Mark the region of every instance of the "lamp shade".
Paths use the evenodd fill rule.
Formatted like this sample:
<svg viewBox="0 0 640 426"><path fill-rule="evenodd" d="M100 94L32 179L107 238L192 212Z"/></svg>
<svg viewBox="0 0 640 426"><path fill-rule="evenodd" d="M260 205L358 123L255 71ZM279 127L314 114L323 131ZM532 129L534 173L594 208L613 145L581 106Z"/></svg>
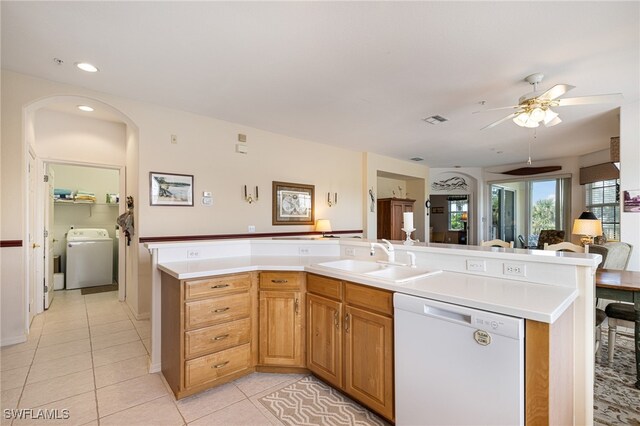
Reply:
<svg viewBox="0 0 640 426"><path fill-rule="evenodd" d="M329 219L318 219L316 222L315 230L318 232L323 232L323 233L332 231L331 224Z"/></svg>
<svg viewBox="0 0 640 426"><path fill-rule="evenodd" d="M602 223L593 213L589 212L583 212L578 219L575 219L574 221L572 233L575 235L596 236L602 235Z"/></svg>

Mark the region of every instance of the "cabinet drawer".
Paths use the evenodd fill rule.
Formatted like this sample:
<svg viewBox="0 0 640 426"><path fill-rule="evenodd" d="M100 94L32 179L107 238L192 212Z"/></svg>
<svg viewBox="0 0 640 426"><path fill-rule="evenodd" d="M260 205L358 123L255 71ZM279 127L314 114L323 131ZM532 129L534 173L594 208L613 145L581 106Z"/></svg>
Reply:
<svg viewBox="0 0 640 426"><path fill-rule="evenodd" d="M186 281L185 290L185 299L188 300L205 297L215 296L230 293L237 291L249 289L251 284L250 278L250 274L236 274L234 275L230 275L210 278L202 280L192 280Z"/></svg>
<svg viewBox="0 0 640 426"><path fill-rule="evenodd" d="M341 281L334 279L311 274L308 274L307 279L307 291L319 295L338 300L341 300L342 296L342 285Z"/></svg>
<svg viewBox="0 0 640 426"><path fill-rule="evenodd" d="M185 325L187 329L191 329L230 321L243 318L249 317L250 314L251 302L249 294L247 292L238 294L189 302L185 302Z"/></svg>
<svg viewBox="0 0 640 426"><path fill-rule="evenodd" d="M274 272L260 272L260 289L277 290L297 290L301 288L302 278L301 273L297 272L283 272L278 271Z"/></svg>
<svg viewBox="0 0 640 426"><path fill-rule="evenodd" d="M216 352L250 342L251 322L249 318L245 318L240 320L186 332L185 335L185 357L188 358L209 353Z"/></svg>
<svg viewBox="0 0 640 426"><path fill-rule="evenodd" d="M345 301L347 304L361 307L371 311L375 311L386 315L393 316L393 297L391 292L370 287L351 283L345 283Z"/></svg>
<svg viewBox="0 0 640 426"><path fill-rule="evenodd" d="M187 388L218 379L245 369L250 366L250 344L246 344L241 346L236 347L212 354L204 356L191 360L185 362L185 387Z"/></svg>

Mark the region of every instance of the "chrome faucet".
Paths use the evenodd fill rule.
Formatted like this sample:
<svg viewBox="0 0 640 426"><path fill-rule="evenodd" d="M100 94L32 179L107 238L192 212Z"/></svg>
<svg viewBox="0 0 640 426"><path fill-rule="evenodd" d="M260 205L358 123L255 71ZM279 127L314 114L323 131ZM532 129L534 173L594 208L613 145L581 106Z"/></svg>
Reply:
<svg viewBox="0 0 640 426"><path fill-rule="evenodd" d="M388 259L387 258L388 263L394 263L395 261L395 251L393 246L388 240L384 239L380 240L386 243L386 247L382 244L377 242L371 243L371 246L370 255L373 256L375 255L375 247L378 246L383 250L386 255L387 255Z"/></svg>

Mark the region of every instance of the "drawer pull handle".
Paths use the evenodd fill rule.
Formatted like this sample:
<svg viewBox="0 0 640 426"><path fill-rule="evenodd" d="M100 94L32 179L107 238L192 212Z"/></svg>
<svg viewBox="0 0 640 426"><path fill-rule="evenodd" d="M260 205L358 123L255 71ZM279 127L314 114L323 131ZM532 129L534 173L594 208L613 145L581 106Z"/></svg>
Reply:
<svg viewBox="0 0 640 426"><path fill-rule="evenodd" d="M338 311L334 311L334 324L337 330L338 328L339 330L339 318Z"/></svg>
<svg viewBox="0 0 640 426"><path fill-rule="evenodd" d="M217 369L221 368L225 366L230 362L228 361L224 362L216 365L214 365L210 368L214 368Z"/></svg>
<svg viewBox="0 0 640 426"><path fill-rule="evenodd" d="M345 332L348 333L349 333L349 329L350 315L348 312L345 316Z"/></svg>
<svg viewBox="0 0 640 426"><path fill-rule="evenodd" d="M217 289L229 287L229 284L217 284L219 285L212 286L209 288L213 289Z"/></svg>
<svg viewBox="0 0 640 426"><path fill-rule="evenodd" d="M225 339L229 337L229 334L224 334L226 335L215 336L217 337L212 338L213 341L217 341Z"/></svg>
<svg viewBox="0 0 640 426"><path fill-rule="evenodd" d="M274 283L288 283L288 280L286 279L272 279L271 282Z"/></svg>
<svg viewBox="0 0 640 426"><path fill-rule="evenodd" d="M228 311L231 308L227 307L226 308L222 308L216 309L211 312L215 313L220 313Z"/></svg>
<svg viewBox="0 0 640 426"><path fill-rule="evenodd" d="M296 298L294 304L294 309L296 316L299 312L299 299Z"/></svg>

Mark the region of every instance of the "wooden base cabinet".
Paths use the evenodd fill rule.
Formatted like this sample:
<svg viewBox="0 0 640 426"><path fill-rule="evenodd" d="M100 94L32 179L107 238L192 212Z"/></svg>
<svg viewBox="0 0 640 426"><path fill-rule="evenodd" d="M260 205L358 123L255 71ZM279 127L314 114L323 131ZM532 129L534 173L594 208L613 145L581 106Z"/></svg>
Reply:
<svg viewBox="0 0 640 426"><path fill-rule="evenodd" d="M262 272L260 276L259 309L260 320L259 324L259 364L263 366L294 367L305 367L305 308L305 278L304 273L292 272Z"/></svg>
<svg viewBox="0 0 640 426"><path fill-rule="evenodd" d="M393 365L393 316L392 293L387 291L310 274L307 278L308 299L307 304L307 368L317 376L339 389L389 420L394 420Z"/></svg>
<svg viewBox="0 0 640 426"><path fill-rule="evenodd" d="M162 272L162 334L161 339L162 373L177 399L235 379L253 371L257 358L257 343L255 337L257 302L257 278L255 273L245 273L192 280L178 280Z"/></svg>

